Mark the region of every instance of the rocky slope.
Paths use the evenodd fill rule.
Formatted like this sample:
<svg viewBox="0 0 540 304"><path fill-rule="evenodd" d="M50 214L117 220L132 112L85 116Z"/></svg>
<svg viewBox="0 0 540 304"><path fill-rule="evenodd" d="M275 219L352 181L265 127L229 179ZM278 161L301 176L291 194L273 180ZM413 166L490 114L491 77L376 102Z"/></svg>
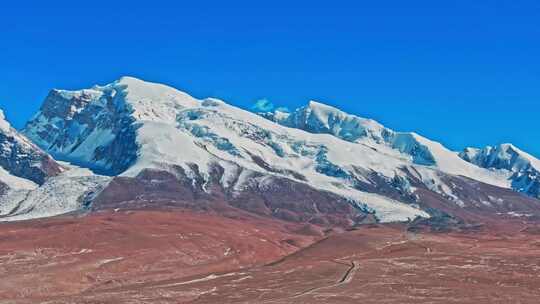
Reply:
<svg viewBox="0 0 540 304"><path fill-rule="evenodd" d="M54 176L58 174L62 171L61 166L53 160L50 156L12 128L5 118L3 111L0 110L0 166L3 170L3 175L10 175L13 182L5 180L0 181L10 186L16 186L15 178L20 178L25 179L36 184L43 184L47 177Z"/></svg>

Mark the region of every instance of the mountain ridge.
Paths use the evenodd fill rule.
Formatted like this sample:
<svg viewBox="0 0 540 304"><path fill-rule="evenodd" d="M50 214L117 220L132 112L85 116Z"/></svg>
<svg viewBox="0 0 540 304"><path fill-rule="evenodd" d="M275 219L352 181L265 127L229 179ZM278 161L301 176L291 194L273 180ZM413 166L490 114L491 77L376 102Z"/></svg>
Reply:
<svg viewBox="0 0 540 304"><path fill-rule="evenodd" d="M291 113L252 113L215 98L198 99L171 87L130 77L123 77L113 83L75 91L52 89L40 109L21 132L57 159L91 169L108 177L96 176L92 189L97 189L85 203L71 204L70 211L84 205L112 207L102 198L116 196L125 198L115 203L124 206L146 206L153 201L165 200L177 206L195 205L165 191L169 189L178 195L187 195L206 208L215 208L217 202L252 212L296 220L329 223L343 216L351 226L357 221L364 221L371 215L383 222L412 220L418 216L428 218L441 215L440 206L450 207L445 212L461 213L461 209L487 208L492 212L512 211L505 199L490 201L488 192L495 191L493 187L521 191L512 176L516 173L485 168L467 160L440 144L414 133L396 132L373 120L352 115L330 106L313 101ZM138 184L144 191L134 196L115 184L129 189ZM473 193L471 179L486 185L481 187L485 192ZM145 186L159 181L173 188L160 189ZM296 197L298 204L283 204L278 198ZM303 200L301 195L292 195L290 188L314 200ZM518 208L530 209L525 200ZM350 207L337 207L346 202Z"/></svg>
<svg viewBox="0 0 540 304"><path fill-rule="evenodd" d="M508 172L513 188L520 192L524 193L533 197L540 198L539 183L540 185L540 161L531 155L523 151L511 144L506 143L495 146L488 146L481 149L473 148L467 148L458 155L463 159L480 167Z"/></svg>

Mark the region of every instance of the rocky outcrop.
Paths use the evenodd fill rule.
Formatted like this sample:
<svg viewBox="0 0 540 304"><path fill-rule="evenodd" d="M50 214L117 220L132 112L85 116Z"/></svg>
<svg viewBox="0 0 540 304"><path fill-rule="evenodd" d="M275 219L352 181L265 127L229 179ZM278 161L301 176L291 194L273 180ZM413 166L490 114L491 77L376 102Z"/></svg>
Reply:
<svg viewBox="0 0 540 304"><path fill-rule="evenodd" d="M5 119L3 112L0 111L0 166L10 174L17 177L29 180L37 184L43 184L48 177L57 175L62 171L62 167L45 152L32 143L26 138L13 129Z"/></svg>

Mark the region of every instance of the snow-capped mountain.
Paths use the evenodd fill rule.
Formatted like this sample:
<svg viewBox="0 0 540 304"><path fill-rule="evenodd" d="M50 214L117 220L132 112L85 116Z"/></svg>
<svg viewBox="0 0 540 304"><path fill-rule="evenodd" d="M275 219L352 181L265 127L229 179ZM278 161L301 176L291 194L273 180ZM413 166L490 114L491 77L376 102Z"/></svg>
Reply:
<svg viewBox="0 0 540 304"><path fill-rule="evenodd" d="M340 144L341 140L331 136L311 135L303 131L282 127L252 113L236 108L216 99L198 100L184 93L163 85L145 82L134 78L125 77L111 84L86 90L72 92L55 90L48 96L40 112L27 124L24 133L42 147L60 159L69 161L114 175L136 178L145 169L163 170L186 176L195 187L210 188L217 171L220 175L216 182L230 194L237 197L254 187L271 189L276 180L284 179L291 183L303 183L353 202L353 206L363 210L376 210L382 220L401 220L429 215L420 209L376 194L353 190L352 180L347 186L339 180L355 178L328 159L330 152L345 165L354 154L366 154L376 161L377 155L370 148L351 144L350 150L345 152L329 151L331 146ZM388 167L386 171L391 175L394 168ZM277 212L273 209L264 212Z"/></svg>
<svg viewBox="0 0 540 304"><path fill-rule="evenodd" d="M513 188L518 191L540 199L540 160L510 144L502 144L497 146L488 146L482 149L472 148L467 148L459 154L461 158L480 167L508 172Z"/></svg>
<svg viewBox="0 0 540 304"><path fill-rule="evenodd" d="M271 216L287 220L348 226L375 219L383 222L408 220L417 217L429 218L446 214L460 214L461 210L488 209L493 212L528 211L535 208L527 198L510 206L508 199L512 197L510 173L482 168L463 159L440 144L413 133L395 132L372 120L361 118L320 103L312 102L290 114L281 112L258 114L243 110L213 98L200 100L173 88L128 77L124 77L110 84L77 91L52 90L39 111L28 123L22 133L55 157L112 177L110 184L105 176L87 202L93 209L127 207L175 206L223 211L228 208L235 208L265 216Z"/></svg>

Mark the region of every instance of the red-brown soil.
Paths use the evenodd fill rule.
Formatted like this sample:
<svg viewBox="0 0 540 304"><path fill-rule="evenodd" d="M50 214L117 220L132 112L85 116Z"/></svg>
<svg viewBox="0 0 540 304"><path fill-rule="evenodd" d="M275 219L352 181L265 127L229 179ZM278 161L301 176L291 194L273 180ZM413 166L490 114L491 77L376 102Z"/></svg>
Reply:
<svg viewBox="0 0 540 304"><path fill-rule="evenodd" d="M81 217L65 217L5 224L0 224L0 303L39 303L47 301L54 303L80 303L78 299L99 294L104 290L132 286L142 283L176 280L186 277L249 267L266 263L291 253L313 242L318 236L300 235L288 232L303 228L280 222L251 217L234 219L209 214L177 211L147 211L103 212ZM120 303L118 299L110 303Z"/></svg>
<svg viewBox="0 0 540 304"><path fill-rule="evenodd" d="M0 225L0 303L522 303L540 303L540 230L535 224L506 219L477 231L454 233L408 232L406 225L372 225L345 232L332 232L324 237L316 227L297 226L275 220L253 217L227 218L204 213L142 210L134 212L101 212L78 218L68 217Z"/></svg>

